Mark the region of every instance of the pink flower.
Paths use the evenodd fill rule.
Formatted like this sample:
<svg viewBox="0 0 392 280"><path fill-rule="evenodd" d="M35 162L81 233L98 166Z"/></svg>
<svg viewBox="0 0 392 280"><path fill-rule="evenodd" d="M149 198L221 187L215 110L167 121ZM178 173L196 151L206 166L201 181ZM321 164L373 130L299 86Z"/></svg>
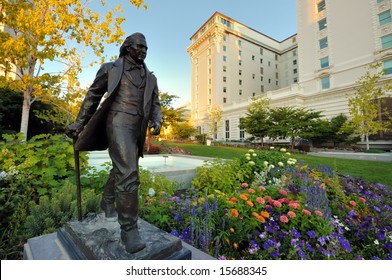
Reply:
<svg viewBox="0 0 392 280"><path fill-rule="evenodd" d="M259 185L258 190L263 191L267 190L266 189L264 186L260 186Z"/></svg>
<svg viewBox="0 0 392 280"><path fill-rule="evenodd" d="M362 197L360 197L359 200L361 203L365 203L366 201L366 199Z"/></svg>
<svg viewBox="0 0 392 280"><path fill-rule="evenodd" d="M296 216L295 212L291 211L288 211L287 215L291 218L295 218Z"/></svg>
<svg viewBox="0 0 392 280"><path fill-rule="evenodd" d="M274 200L276 201L273 201L273 205L278 208L282 207L282 204L278 201Z"/></svg>
<svg viewBox="0 0 392 280"><path fill-rule="evenodd" d="M287 216L282 215L281 217L280 215L280 221L283 223L288 223L289 220L288 220Z"/></svg>
<svg viewBox="0 0 392 280"><path fill-rule="evenodd" d="M250 193L255 193L255 190L251 188L249 188L248 191Z"/></svg>
<svg viewBox="0 0 392 280"><path fill-rule="evenodd" d="M295 209L299 209L300 207L299 203L292 201L290 201L288 205L289 207Z"/></svg>
<svg viewBox="0 0 392 280"><path fill-rule="evenodd" d="M243 183L241 185L243 188L247 188L249 185L247 183Z"/></svg>
<svg viewBox="0 0 392 280"><path fill-rule="evenodd" d="M322 217L323 215L323 213L321 211L317 210L314 211L316 215Z"/></svg>
<svg viewBox="0 0 392 280"><path fill-rule="evenodd" d="M310 216L311 214L312 213L308 210L307 209L303 209L302 212L304 214Z"/></svg>
<svg viewBox="0 0 392 280"><path fill-rule="evenodd" d="M351 200L349 203L351 206L355 207L356 206L356 202Z"/></svg>
<svg viewBox="0 0 392 280"><path fill-rule="evenodd" d="M287 196L287 192L285 190L281 189L280 191L279 189L279 193L284 196Z"/></svg>
<svg viewBox="0 0 392 280"><path fill-rule="evenodd" d="M265 200L263 198L259 197L256 198L256 202L258 202L260 204L265 204Z"/></svg>

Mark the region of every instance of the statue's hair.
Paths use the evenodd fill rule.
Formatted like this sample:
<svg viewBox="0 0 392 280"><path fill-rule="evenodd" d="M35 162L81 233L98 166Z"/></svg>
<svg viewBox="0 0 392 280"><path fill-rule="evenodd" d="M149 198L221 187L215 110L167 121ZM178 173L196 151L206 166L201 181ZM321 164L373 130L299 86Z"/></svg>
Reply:
<svg viewBox="0 0 392 280"><path fill-rule="evenodd" d="M127 37L124 41L120 48L119 55L120 57L124 56L128 53L127 48L127 47L131 46L133 42L134 42L136 38L139 38L145 40L145 36L141 33L137 32Z"/></svg>

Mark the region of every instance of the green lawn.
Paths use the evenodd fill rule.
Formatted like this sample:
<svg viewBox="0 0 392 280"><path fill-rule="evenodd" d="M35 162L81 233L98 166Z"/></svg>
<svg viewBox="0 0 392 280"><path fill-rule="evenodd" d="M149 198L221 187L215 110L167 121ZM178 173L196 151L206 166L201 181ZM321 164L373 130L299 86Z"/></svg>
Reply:
<svg viewBox="0 0 392 280"><path fill-rule="evenodd" d="M293 157L300 161L300 160L314 166L323 165L332 167L334 171L340 174L349 175L358 178L363 178L366 182L373 183L381 183L392 187L392 162L383 162L360 160L355 160L335 158L330 158L313 156L302 154L293 154ZM176 146L188 151L193 155L198 156L210 157L226 159L231 159L242 156L248 150L247 148L225 147L208 146L204 145L180 143L173 143L165 142L172 147Z"/></svg>

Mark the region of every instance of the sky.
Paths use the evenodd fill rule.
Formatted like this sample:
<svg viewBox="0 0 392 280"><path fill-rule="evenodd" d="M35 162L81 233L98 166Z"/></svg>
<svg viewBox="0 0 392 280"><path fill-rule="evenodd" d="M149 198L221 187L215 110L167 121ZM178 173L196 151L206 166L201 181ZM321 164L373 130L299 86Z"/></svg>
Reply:
<svg viewBox="0 0 392 280"><path fill-rule="evenodd" d="M135 32L140 32L145 35L148 46L148 52L145 62L150 71L154 72L158 80L159 91L178 96L173 103L174 108L184 105L191 100L191 66L190 57L186 50L191 44L190 38L215 12L219 12L276 40L281 41L297 33L296 9L295 0L145 0L148 9L134 7L126 0L121 0L107 3L113 7L120 2L124 10L122 16L126 19L122 26L123 30L126 34L125 37ZM81 76L81 82L83 86L89 86L94 78L99 66L94 67L84 70ZM105 53L109 56L118 55L119 46L107 46Z"/></svg>

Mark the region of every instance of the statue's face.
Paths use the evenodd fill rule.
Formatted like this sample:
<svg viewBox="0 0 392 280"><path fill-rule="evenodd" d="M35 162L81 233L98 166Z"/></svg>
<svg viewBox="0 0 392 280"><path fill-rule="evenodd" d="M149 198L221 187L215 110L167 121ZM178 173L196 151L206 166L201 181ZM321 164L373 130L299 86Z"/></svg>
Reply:
<svg viewBox="0 0 392 280"><path fill-rule="evenodd" d="M134 42L127 48L128 51L130 56L135 62L139 64L143 63L146 57L147 53L147 49L148 49L146 41L142 38L135 38Z"/></svg>

